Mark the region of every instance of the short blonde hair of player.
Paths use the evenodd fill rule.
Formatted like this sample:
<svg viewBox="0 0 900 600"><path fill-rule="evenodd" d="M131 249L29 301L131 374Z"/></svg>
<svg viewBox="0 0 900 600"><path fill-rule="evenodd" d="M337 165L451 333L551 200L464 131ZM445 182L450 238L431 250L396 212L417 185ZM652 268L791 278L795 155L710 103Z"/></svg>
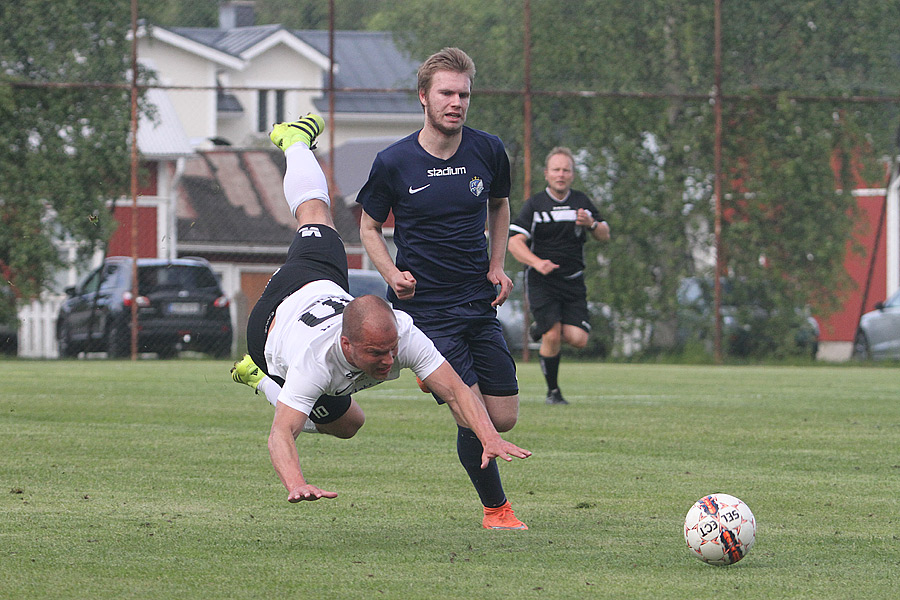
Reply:
<svg viewBox="0 0 900 600"><path fill-rule="evenodd" d="M447 71L455 73L461 73L467 75L471 85L474 81L476 70L473 60L461 49L453 47L447 47L430 56L418 69L417 80L418 91L428 93L431 86L434 74L439 71Z"/></svg>

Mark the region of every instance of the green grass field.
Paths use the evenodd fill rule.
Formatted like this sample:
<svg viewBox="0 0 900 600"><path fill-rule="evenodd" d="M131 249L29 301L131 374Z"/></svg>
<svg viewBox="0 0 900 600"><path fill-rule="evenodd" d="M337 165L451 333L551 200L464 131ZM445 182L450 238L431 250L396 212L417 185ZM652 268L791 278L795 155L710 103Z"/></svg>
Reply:
<svg viewBox="0 0 900 600"><path fill-rule="evenodd" d="M228 380L229 362L200 360L119 362L97 360L49 362L5 361L0 394L0 598L180 599L317 597L324 598L741 598L894 598L900 579L900 368L833 367L721 367L563 363L563 381L569 407L546 406L537 364L520 364L521 406L519 425L504 437L535 452L531 459L501 465L506 491L529 532L483 531L478 500L455 456L455 429L448 411L417 390L411 375L357 395L369 420L351 441L303 433L298 443L307 480L340 494L338 499L291 505L268 460L266 439L273 410L262 398ZM698 497L718 490L741 497L753 510L759 525L756 544L744 561L728 567L708 567L689 554L682 537L683 516Z"/></svg>

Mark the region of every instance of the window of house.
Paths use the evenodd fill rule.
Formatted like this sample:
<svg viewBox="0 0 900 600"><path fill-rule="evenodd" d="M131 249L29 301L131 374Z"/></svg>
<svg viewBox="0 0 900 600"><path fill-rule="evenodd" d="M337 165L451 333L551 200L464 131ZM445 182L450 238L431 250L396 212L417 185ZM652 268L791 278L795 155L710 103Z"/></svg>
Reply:
<svg viewBox="0 0 900 600"><path fill-rule="evenodd" d="M262 132L267 132L271 128L272 124L285 121L285 90L258 90L258 116L257 131Z"/></svg>

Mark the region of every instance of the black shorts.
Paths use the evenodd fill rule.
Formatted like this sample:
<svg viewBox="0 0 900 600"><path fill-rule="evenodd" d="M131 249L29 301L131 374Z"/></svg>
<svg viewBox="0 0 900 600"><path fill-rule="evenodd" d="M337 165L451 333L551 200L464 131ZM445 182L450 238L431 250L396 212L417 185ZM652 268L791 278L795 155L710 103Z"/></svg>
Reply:
<svg viewBox="0 0 900 600"><path fill-rule="evenodd" d="M307 284L319 280L332 281L349 293L347 258L343 242L335 230L325 225L304 225L297 232L288 252L285 264L273 274L248 318L247 333L248 353L255 364L280 385L284 385L283 378L268 374L265 357L265 345L269 327L278 307L283 300ZM314 406L309 418L316 423L328 423L342 416L350 408L350 396L330 396L322 395Z"/></svg>
<svg viewBox="0 0 900 600"><path fill-rule="evenodd" d="M526 290L532 315L536 324L535 334L543 335L557 323L579 327L590 333L591 329L586 299L586 289L583 274L569 279L553 275L545 276L530 268L526 272Z"/></svg>

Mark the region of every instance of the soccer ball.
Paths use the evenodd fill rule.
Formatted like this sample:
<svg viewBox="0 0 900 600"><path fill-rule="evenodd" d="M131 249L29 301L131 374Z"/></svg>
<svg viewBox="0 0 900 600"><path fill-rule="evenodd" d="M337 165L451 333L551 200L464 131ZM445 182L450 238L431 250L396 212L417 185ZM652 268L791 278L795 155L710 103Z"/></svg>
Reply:
<svg viewBox="0 0 900 600"><path fill-rule="evenodd" d="M756 527L755 519L749 507L740 499L724 493L717 493L703 497L694 504L686 515L684 526L684 536L691 553L699 559L711 565L728 565L738 562L748 553L755 541Z"/></svg>

